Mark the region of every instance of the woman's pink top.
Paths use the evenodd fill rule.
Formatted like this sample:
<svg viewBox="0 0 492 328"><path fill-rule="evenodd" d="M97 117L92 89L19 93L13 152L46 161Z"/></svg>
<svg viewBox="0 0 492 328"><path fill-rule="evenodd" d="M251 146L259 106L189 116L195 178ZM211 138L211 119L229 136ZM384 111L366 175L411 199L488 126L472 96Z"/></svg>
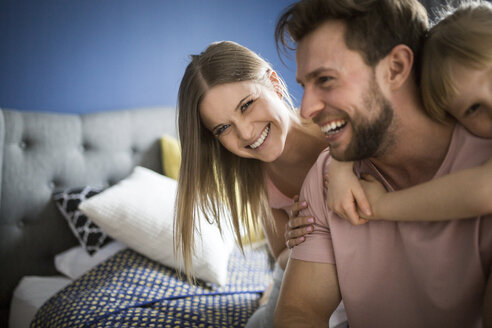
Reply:
<svg viewBox="0 0 492 328"><path fill-rule="evenodd" d="M268 175L265 175L267 190L268 195L269 199L269 203L271 208L280 209L287 211L290 206L294 204L294 199L290 198L281 192L275 185Z"/></svg>

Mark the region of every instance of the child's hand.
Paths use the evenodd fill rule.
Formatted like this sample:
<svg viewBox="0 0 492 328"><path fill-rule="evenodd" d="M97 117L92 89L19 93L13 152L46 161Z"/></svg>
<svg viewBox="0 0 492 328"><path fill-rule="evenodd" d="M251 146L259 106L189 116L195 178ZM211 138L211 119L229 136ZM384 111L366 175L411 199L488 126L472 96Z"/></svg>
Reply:
<svg viewBox="0 0 492 328"><path fill-rule="evenodd" d="M285 234L286 245L289 249L302 243L305 239L305 235L313 231L314 218L307 216L299 216L299 211L307 207L307 201L298 202L298 194L294 198L295 203L290 207L289 216L289 220L286 225Z"/></svg>
<svg viewBox="0 0 492 328"><path fill-rule="evenodd" d="M342 218L357 226L366 223L368 220L360 216L357 207L358 206L362 213L362 208L366 209L365 217L370 217L371 215L369 209L370 207L366 197L358 179L354 176L349 183L346 182L343 187L338 189L339 185L329 182L328 176L325 175L324 182L326 189L326 200L329 208Z"/></svg>
<svg viewBox="0 0 492 328"><path fill-rule="evenodd" d="M344 162L340 162L333 160L328 168L327 174L324 177L324 184L326 188L326 200L329 208L342 218L348 221L354 225L366 224L367 220L359 216L359 211L363 212L367 218L371 216L371 211L369 203L360 184L358 179L353 172L353 163Z"/></svg>
<svg viewBox="0 0 492 328"><path fill-rule="evenodd" d="M388 192L381 183L372 176L368 174L364 174L361 180L359 180L361 188L363 189L363 192L366 196L374 212L372 217L367 216L365 213L360 212L360 215L365 218L378 218L378 212L379 214L378 208L383 202L384 195Z"/></svg>

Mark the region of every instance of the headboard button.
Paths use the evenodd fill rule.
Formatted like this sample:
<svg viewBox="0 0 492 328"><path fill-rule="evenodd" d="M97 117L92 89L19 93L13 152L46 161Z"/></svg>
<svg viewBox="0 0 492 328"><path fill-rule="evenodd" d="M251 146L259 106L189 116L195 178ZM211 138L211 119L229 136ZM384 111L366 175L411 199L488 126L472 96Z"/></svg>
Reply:
<svg viewBox="0 0 492 328"><path fill-rule="evenodd" d="M25 225L23 221L21 220L17 222L17 223L18 228L22 228L20 229L24 228Z"/></svg>
<svg viewBox="0 0 492 328"><path fill-rule="evenodd" d="M25 141L21 141L19 144L19 147L22 149L26 149L27 147L27 143Z"/></svg>

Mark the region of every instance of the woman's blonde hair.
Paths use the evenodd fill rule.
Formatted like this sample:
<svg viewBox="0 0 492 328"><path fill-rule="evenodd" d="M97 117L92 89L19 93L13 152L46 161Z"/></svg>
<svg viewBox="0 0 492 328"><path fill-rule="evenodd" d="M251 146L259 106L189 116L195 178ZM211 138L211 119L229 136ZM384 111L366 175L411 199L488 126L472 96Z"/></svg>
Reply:
<svg viewBox="0 0 492 328"><path fill-rule="evenodd" d="M448 8L442 9L439 15L441 20L431 27L424 43L422 58L421 75L421 91L424 107L430 116L439 121L445 121L447 117L447 108L452 97L456 96L457 92L452 76L451 69L453 64L460 64L472 68L481 68L492 63L492 5L484 1L470 1L463 4L454 10Z"/></svg>
<svg viewBox="0 0 492 328"><path fill-rule="evenodd" d="M195 243L194 235L199 229L199 216L204 215L209 223L216 223L223 232L223 224L227 223L234 231L237 241L242 249L241 232L244 226L249 237L251 233L248 222L252 222L252 228L256 230L261 219L265 219L271 216L264 180L262 163L258 160L238 157L224 148L216 137L202 123L199 111L200 104L209 89L221 84L244 81L254 81L264 84L270 83L269 77L272 69L268 63L252 51L234 42L224 41L211 44L202 54L191 56L191 61L186 69L179 88L177 121L182 152L182 159L179 176L174 225L175 225L174 236L176 254L182 253L187 277L192 278L191 266ZM287 107L293 109L292 103L284 83L279 77L283 99Z"/></svg>

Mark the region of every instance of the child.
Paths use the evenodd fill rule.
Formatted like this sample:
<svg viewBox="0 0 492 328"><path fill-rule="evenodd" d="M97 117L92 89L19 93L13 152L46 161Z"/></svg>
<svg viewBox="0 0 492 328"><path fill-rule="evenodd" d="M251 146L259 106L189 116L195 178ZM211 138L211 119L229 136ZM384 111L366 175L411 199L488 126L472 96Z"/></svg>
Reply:
<svg viewBox="0 0 492 328"><path fill-rule="evenodd" d="M447 124L452 124L457 121L473 134L483 138L492 138L492 4L485 2L473 2L462 5L446 16L429 30L423 49L421 72L421 91L424 106L430 116ZM395 192L387 192L380 183L370 176L366 176L360 181L352 174L352 163L333 162L325 179L328 206L343 218L356 225L365 223L369 219L400 221L435 221L466 218L492 212L492 158L481 166L464 170L406 189Z"/></svg>

